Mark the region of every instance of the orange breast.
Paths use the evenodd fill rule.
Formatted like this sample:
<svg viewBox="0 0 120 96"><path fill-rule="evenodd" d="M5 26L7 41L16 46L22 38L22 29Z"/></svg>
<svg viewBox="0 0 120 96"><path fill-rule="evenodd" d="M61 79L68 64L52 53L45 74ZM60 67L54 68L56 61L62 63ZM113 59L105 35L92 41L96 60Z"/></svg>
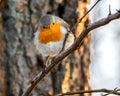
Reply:
<svg viewBox="0 0 120 96"><path fill-rule="evenodd" d="M50 26L50 28L45 28L47 29L44 28L39 30L40 33L38 39L40 40L38 41L44 44L46 44L50 42L56 42L60 41L63 37L63 34L60 30L60 23L51 23Z"/></svg>

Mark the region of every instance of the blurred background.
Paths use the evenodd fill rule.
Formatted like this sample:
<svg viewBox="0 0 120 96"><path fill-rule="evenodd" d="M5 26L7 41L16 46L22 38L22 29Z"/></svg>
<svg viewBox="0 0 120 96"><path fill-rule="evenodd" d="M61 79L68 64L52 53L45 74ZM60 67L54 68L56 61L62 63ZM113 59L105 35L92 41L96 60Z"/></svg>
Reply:
<svg viewBox="0 0 120 96"><path fill-rule="evenodd" d="M119 19L111 22L107 25L99 28L92 31L91 36L91 41L90 50L91 56L90 73L90 84L92 89L97 89L104 88L111 89L120 88L120 74L119 76L120 69L119 71L120 65L120 58L119 60L120 54L120 19ZM120 0L101 0L101 1L91 12L89 18L90 16L91 23L101 19L107 16L108 16L109 12L109 6L112 14L116 12L116 9L120 9ZM101 96L103 93L95 94L91 95L93 96ZM91 0L91 2L90 7L95 1L97 0ZM107 95L110 96L116 96L114 95Z"/></svg>
<svg viewBox="0 0 120 96"><path fill-rule="evenodd" d="M60 17L70 24L71 28L97 0L0 0L0 78L0 96L21 96L23 92L27 89L30 80L38 73L42 70L41 57L39 53L37 52L33 43L33 39L34 33L37 27L38 22L41 17L47 14L52 14ZM120 64L119 66L120 60L119 58L120 46L119 42L120 38L120 20L115 20L109 24L100 28L94 30L89 34L86 37L82 43L81 47L79 49L72 53L67 57L46 76L39 85L33 92L32 96L51 96L54 94L65 92L75 92L81 90L86 90L104 88L112 89L120 87L120 78L119 74L120 70L119 71ZM92 23L104 17L108 16L109 12L109 4L112 13L116 12L116 9L120 9L120 0L101 0L97 6L82 20L82 22L77 25L74 31L77 38L87 24ZM95 94L89 94L73 95L76 96L100 96L104 93L99 93ZM114 96L113 94L109 96Z"/></svg>

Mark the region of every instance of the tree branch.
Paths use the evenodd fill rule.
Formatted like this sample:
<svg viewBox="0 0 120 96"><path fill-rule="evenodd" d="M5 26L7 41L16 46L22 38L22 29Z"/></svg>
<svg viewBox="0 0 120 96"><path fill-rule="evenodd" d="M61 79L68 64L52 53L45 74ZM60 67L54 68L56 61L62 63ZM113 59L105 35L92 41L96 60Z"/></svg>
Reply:
<svg viewBox="0 0 120 96"><path fill-rule="evenodd" d="M72 52L76 50L80 45L81 43L88 33L96 28L100 27L109 23L110 21L120 18L120 10L118 10L115 14L107 15L109 16L98 21L87 26L87 28L83 30L81 34L80 35L70 47L62 52L53 59L44 70L39 73L31 83L31 84L23 94L22 96L29 96L32 92L38 85L41 80L53 69L57 64L58 66L58 63Z"/></svg>
<svg viewBox="0 0 120 96"><path fill-rule="evenodd" d="M53 96L58 96L71 95L79 94L86 93L94 93L103 92L109 94L111 94L120 95L120 92L117 91L120 91L118 88L118 90L114 89L115 90L103 89L97 89L95 90L82 90L77 92L73 92L61 93ZM104 96L106 95L101 95Z"/></svg>

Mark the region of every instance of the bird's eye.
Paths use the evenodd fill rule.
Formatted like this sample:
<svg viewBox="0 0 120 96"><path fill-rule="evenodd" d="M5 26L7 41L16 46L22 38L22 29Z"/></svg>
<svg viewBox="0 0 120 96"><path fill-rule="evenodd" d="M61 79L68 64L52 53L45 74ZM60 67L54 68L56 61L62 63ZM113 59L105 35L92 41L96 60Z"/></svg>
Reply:
<svg viewBox="0 0 120 96"><path fill-rule="evenodd" d="M47 26L43 26L43 29L47 28L45 27Z"/></svg>
<svg viewBox="0 0 120 96"><path fill-rule="evenodd" d="M54 25L56 23L53 22L52 24Z"/></svg>

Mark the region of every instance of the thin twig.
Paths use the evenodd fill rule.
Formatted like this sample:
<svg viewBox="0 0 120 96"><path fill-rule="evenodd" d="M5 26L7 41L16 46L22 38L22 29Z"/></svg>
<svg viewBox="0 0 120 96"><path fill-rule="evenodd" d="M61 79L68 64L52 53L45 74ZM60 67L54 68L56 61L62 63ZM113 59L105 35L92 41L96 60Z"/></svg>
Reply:
<svg viewBox="0 0 120 96"><path fill-rule="evenodd" d="M97 1L96 2L85 14L84 13L83 17L78 20L71 29L70 33L71 32L73 32L73 31L77 25L78 24L82 21L85 16L97 5L99 1L102 1L100 0L99 0Z"/></svg>
<svg viewBox="0 0 120 96"><path fill-rule="evenodd" d="M120 95L120 92L116 91L116 90L102 89L97 89L93 90L83 90L76 92L71 92L61 93L53 96L59 96L72 95L78 94L89 93L95 93L102 92L110 94Z"/></svg>
<svg viewBox="0 0 120 96"><path fill-rule="evenodd" d="M111 15L111 5L109 5L109 14L107 15Z"/></svg>
<svg viewBox="0 0 120 96"><path fill-rule="evenodd" d="M116 19L120 18L120 10L119 10L114 14L112 14L105 18L98 21L87 26L87 28L83 30L81 34L80 35L70 47L59 54L49 63L46 69L41 72L40 73L35 81L31 83L31 84L23 94L22 96L29 96L32 92L38 85L41 80L53 69L57 64L58 66L58 63L72 52L75 51L82 41L86 36L89 32L96 28L100 27L107 24L111 21L115 19Z"/></svg>
<svg viewBox="0 0 120 96"><path fill-rule="evenodd" d="M107 93L101 96L106 96L117 92L118 93L119 92L120 94L119 90L120 92L120 89L114 88L116 89L109 91L111 92L105 92ZM116 95L117 95L117 94L116 93Z"/></svg>

